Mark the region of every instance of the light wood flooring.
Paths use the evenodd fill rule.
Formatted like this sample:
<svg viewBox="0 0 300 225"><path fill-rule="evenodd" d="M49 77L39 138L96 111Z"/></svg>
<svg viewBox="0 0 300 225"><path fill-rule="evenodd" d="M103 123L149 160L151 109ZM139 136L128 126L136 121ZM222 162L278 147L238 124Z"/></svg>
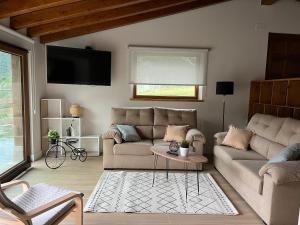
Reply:
<svg viewBox="0 0 300 225"><path fill-rule="evenodd" d="M191 215L157 214L137 214L115 213L84 213L84 224L89 225L171 225L240 225L263 225L262 221L240 196L234 190L218 172L211 166L208 166L211 168L206 170L211 173L217 182L233 203L240 213L240 215L236 216L206 215ZM51 170L46 167L43 160L40 160L34 163L32 169L22 176L22 178L32 184L40 183L42 182L59 186L74 190L80 191L85 194L84 203L85 203L90 195L103 171L102 166L102 157L89 157L86 162L82 163L78 161L73 161L68 158L63 166L56 170ZM71 219L67 219L61 224L73 224ZM13 190L8 194L12 195L16 194L17 190Z"/></svg>

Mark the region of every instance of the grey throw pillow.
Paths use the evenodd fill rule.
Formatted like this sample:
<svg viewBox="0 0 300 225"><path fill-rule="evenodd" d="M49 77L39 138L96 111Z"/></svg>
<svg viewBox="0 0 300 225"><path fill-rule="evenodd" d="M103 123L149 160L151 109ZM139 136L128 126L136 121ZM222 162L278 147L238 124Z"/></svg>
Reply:
<svg viewBox="0 0 300 225"><path fill-rule="evenodd" d="M122 139L126 142L136 142L141 140L141 139L134 126L126 125L116 125L118 129L121 133L122 135Z"/></svg>
<svg viewBox="0 0 300 225"><path fill-rule="evenodd" d="M269 160L268 163L274 163L288 161L300 160L300 143L295 143L297 144L293 144L289 145L286 147L276 155Z"/></svg>

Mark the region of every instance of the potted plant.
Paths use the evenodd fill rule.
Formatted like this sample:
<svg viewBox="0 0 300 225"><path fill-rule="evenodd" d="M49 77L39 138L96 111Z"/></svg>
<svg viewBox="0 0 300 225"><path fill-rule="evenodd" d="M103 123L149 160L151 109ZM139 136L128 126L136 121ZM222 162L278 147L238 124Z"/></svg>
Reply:
<svg viewBox="0 0 300 225"><path fill-rule="evenodd" d="M190 145L189 141L185 140L183 140L180 145L180 156L186 157L188 155L189 149L189 145Z"/></svg>
<svg viewBox="0 0 300 225"><path fill-rule="evenodd" d="M59 139L59 133L55 130L49 130L48 135L48 139L49 139L51 144L56 144L57 142L58 137Z"/></svg>

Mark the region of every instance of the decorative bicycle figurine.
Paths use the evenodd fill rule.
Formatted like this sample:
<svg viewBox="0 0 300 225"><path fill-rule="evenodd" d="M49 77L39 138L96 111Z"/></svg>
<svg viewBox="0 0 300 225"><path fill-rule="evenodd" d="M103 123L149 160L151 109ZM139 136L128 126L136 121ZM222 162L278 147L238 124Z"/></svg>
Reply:
<svg viewBox="0 0 300 225"><path fill-rule="evenodd" d="M87 153L85 149L86 148L77 148L72 144L76 144L79 140L75 138L68 138L64 140L63 138L57 138L54 140L53 138L51 141L52 146L48 149L46 153L45 162L48 168L52 169L56 169L60 167L65 161L66 157L66 152L65 148L63 144L68 147L71 151L70 159L75 160L78 158L81 162L84 162L87 158Z"/></svg>

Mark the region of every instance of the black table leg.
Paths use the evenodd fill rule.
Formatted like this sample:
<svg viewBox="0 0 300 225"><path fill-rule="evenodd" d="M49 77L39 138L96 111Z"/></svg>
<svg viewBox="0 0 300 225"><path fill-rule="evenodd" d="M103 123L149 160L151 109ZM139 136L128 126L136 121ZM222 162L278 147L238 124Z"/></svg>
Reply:
<svg viewBox="0 0 300 225"><path fill-rule="evenodd" d="M169 169L169 161L167 157L166 160L166 177L168 181Z"/></svg>
<svg viewBox="0 0 300 225"><path fill-rule="evenodd" d="M186 201L187 203L188 193L188 164L186 163L184 163L185 175L185 183L186 197Z"/></svg>
<svg viewBox="0 0 300 225"><path fill-rule="evenodd" d="M198 196L199 194L199 164L196 164L197 176L197 184Z"/></svg>
<svg viewBox="0 0 300 225"><path fill-rule="evenodd" d="M157 165L158 155L156 154L154 154L154 164L153 177L152 188L154 186L155 178L155 174Z"/></svg>

